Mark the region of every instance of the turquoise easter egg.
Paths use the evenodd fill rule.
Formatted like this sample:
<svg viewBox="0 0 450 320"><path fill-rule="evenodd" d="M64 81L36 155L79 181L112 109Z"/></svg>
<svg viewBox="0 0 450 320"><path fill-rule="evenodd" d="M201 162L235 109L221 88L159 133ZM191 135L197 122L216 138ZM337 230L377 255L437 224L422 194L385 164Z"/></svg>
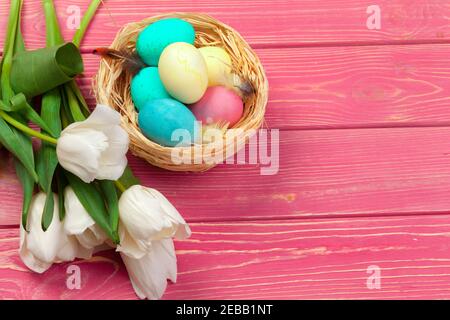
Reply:
<svg viewBox="0 0 450 320"><path fill-rule="evenodd" d="M136 47L138 53L145 63L151 66L157 66L162 52L169 45L176 42L184 42L194 44L195 36L195 30L191 24L183 20L176 18L170 18L157 21L151 24L141 31L137 38Z"/></svg>
<svg viewBox="0 0 450 320"><path fill-rule="evenodd" d="M138 121L139 126L144 135L151 140L163 146L171 147L178 146L189 146L198 138L197 131L196 118L188 108L184 104L172 99L149 100L139 112Z"/></svg>
<svg viewBox="0 0 450 320"><path fill-rule="evenodd" d="M138 110L142 109L147 102L151 100L159 99L170 98L169 94L162 83L160 78L158 68L154 67L148 67L143 69L135 76L133 78L131 82L131 94L133 102L135 106Z"/></svg>

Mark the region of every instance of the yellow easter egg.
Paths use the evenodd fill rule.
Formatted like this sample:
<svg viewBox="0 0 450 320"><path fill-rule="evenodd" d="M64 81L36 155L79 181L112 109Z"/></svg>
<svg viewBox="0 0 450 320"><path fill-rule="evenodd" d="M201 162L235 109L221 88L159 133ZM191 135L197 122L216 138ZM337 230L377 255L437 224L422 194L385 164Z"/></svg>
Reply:
<svg viewBox="0 0 450 320"><path fill-rule="evenodd" d="M208 76L209 86L225 85L228 80L228 76L231 72L232 61L229 55L223 48L219 47L211 47L203 47L199 49L199 50L206 62L208 71Z"/></svg>
<svg viewBox="0 0 450 320"><path fill-rule="evenodd" d="M173 97L179 101L187 104L191 104L196 102L202 98L208 86L208 76L206 63L200 51L192 45L187 43L178 42L170 45L165 48L160 57L158 66L160 78L168 93Z"/></svg>

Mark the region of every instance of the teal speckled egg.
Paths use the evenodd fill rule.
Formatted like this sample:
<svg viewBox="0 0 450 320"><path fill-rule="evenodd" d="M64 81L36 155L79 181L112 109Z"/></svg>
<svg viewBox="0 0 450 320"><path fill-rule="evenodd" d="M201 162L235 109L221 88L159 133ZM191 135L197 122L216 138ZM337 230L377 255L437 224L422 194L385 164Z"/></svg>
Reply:
<svg viewBox="0 0 450 320"><path fill-rule="evenodd" d="M184 42L194 44L195 36L195 30L191 24L183 20L176 18L170 18L157 21L151 24L141 31L137 39L136 46L137 52L145 63L151 66L157 66L159 61L160 56L164 49L169 45L176 42Z"/></svg>
<svg viewBox="0 0 450 320"><path fill-rule="evenodd" d="M154 67L148 67L143 69L132 79L131 84L131 94L133 102L135 106L138 110L142 109L147 102L151 100L159 99L170 98L169 94L166 90L160 79L158 68Z"/></svg>
<svg viewBox="0 0 450 320"><path fill-rule="evenodd" d="M160 99L147 102L144 107L140 110L138 118L139 127L146 137L155 142L163 146L171 147L178 146L190 146L198 137L198 128L195 117L189 109L183 104L173 99ZM183 131L174 132L178 129L183 129ZM171 135L175 132L173 141Z"/></svg>

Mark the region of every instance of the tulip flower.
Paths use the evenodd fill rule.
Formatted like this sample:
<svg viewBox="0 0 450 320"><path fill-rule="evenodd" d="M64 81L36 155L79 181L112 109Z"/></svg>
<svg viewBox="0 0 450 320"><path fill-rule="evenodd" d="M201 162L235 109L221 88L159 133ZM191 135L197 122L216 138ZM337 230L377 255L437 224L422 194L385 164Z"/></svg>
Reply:
<svg viewBox="0 0 450 320"><path fill-rule="evenodd" d="M143 299L147 298L151 300L160 299L166 290L168 279L175 283L177 276L177 264L174 246L172 239L166 239L152 242L152 249L145 255L139 259L132 258L122 253L121 255L128 272L132 285L139 298Z"/></svg>
<svg viewBox="0 0 450 320"><path fill-rule="evenodd" d="M98 226L85 209L72 188L73 187L67 186L64 192L65 210L64 229L66 234L75 236L79 242L84 248L92 250L96 247L104 243L107 238L107 236L99 226Z"/></svg>
<svg viewBox="0 0 450 320"><path fill-rule="evenodd" d="M141 258L151 249L152 241L170 238L183 239L187 238L191 235L191 230L183 218L175 208L161 193L154 189L144 187L139 185L135 185L125 191L119 200L119 208L121 224L119 227L119 235L121 239L121 244L116 250L135 258Z"/></svg>
<svg viewBox="0 0 450 320"><path fill-rule="evenodd" d="M57 195L54 195L54 206L52 222L47 230L43 231L41 225L42 216L45 204L46 194L41 192L34 197L31 203L28 218L28 233L21 225L20 234L20 256L25 265L32 270L38 273L44 273L54 262L67 261L71 261L77 257L82 258L90 258L90 253L80 247L75 237L70 237L65 234L61 221L59 220Z"/></svg>
<svg viewBox="0 0 450 320"><path fill-rule="evenodd" d="M166 198L156 190L138 185L135 185L125 191L119 200L120 223L119 228L120 245L115 249L120 252L135 291L140 298L159 299L163 294L167 285L167 278L175 283L177 270L176 257L172 238L183 239L190 237L191 230L180 214Z"/></svg>
<svg viewBox="0 0 450 320"><path fill-rule="evenodd" d="M74 123L65 128L57 142L56 148L58 160L63 168L79 177L84 182L89 183L96 179L101 180L116 180L121 177L127 165L127 161L126 154L128 150L129 142L128 134L120 125L120 114L107 106L98 104L96 108L86 120Z"/></svg>

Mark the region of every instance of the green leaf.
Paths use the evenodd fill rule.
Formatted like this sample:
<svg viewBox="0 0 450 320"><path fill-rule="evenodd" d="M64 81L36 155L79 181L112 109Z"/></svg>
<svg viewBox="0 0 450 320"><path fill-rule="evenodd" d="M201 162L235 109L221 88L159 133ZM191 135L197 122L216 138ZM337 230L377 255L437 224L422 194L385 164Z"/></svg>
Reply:
<svg viewBox="0 0 450 320"><path fill-rule="evenodd" d="M7 102L14 96L14 92L11 86L10 78L14 53L16 46L16 41L18 30L20 30L19 26L20 24L20 16L23 0L18 0L16 1L11 1L8 23L5 42L4 43L3 54L3 58L1 64L1 72L0 76L1 88L1 95L3 102Z"/></svg>
<svg viewBox="0 0 450 320"><path fill-rule="evenodd" d="M5 112L9 112L13 111L11 106L9 104L5 104L4 102L0 100L0 110L7 111Z"/></svg>
<svg viewBox="0 0 450 320"><path fill-rule="evenodd" d="M46 231L51 224L52 220L53 220L54 204L54 199L52 190L46 194L46 199L43 212L41 224L43 230Z"/></svg>
<svg viewBox="0 0 450 320"><path fill-rule="evenodd" d="M5 121L1 116L0 119L0 141L2 145L12 153L13 153L16 158L21 161L24 167L29 173L33 180L37 182L38 181L38 177L35 171L34 164L34 159L32 150L31 139L20 132L14 128L11 128Z"/></svg>
<svg viewBox="0 0 450 320"><path fill-rule="evenodd" d="M37 173L39 177L39 186L47 195L44 207L41 224L42 224L42 228L45 232L51 224L53 218L54 204L53 192L51 186L52 186L53 176L54 171L58 163L57 158L55 162L53 155L54 153L56 158L56 152L54 148L43 143L41 147L36 154L36 167Z"/></svg>
<svg viewBox="0 0 450 320"><path fill-rule="evenodd" d="M82 121L86 119L86 117L83 112L77 97L68 84L67 83L64 87L67 98L68 103L71 115L75 121Z"/></svg>
<svg viewBox="0 0 450 320"><path fill-rule="evenodd" d="M21 113L28 120L34 123L49 134L54 137L60 134L50 129L45 122L34 109L30 105L27 101L25 96L22 92L13 97L10 101L12 106L10 107L11 111L16 111Z"/></svg>
<svg viewBox="0 0 450 320"><path fill-rule="evenodd" d="M10 77L11 85L15 92L22 92L28 98L35 97L70 81L77 75L83 72L84 68L80 51L72 42L60 45L36 50L17 53L14 57L11 68Z"/></svg>
<svg viewBox="0 0 450 320"><path fill-rule="evenodd" d="M37 151L36 156L36 169L39 179L39 185L44 192L51 192L51 186L54 172L58 163L57 155L56 154L56 150L53 146L43 142L41 148Z"/></svg>
<svg viewBox="0 0 450 320"><path fill-rule="evenodd" d="M12 112L18 112L24 110L27 106L27 102L26 97L22 94L20 93L11 98L9 102L8 109L4 109L5 111Z"/></svg>
<svg viewBox="0 0 450 320"><path fill-rule="evenodd" d="M16 37L14 45L14 54L21 52L26 51L25 45L21 29L21 18L20 13L18 19L18 24L16 32Z"/></svg>
<svg viewBox="0 0 450 320"><path fill-rule="evenodd" d="M114 182L106 180L103 180L98 182L103 194L109 214L109 221L113 234L118 237L119 213L118 200L118 196Z"/></svg>
<svg viewBox="0 0 450 320"><path fill-rule="evenodd" d="M90 112L89 108L85 99L81 92L81 91L75 81L74 80L65 85L69 87L76 97L78 101L80 106L81 106L81 110L84 115L87 118L89 116Z"/></svg>
<svg viewBox="0 0 450 320"><path fill-rule="evenodd" d="M59 217L60 221L63 221L65 216L64 194L64 191L68 183L63 173L61 168L60 167L61 170L58 170L56 174L57 187L58 191L58 195L59 213Z"/></svg>
<svg viewBox="0 0 450 320"><path fill-rule="evenodd" d="M51 186L52 182L53 174L58 164L55 148L44 143L43 142L41 147L36 153L36 171L39 178L39 185L41 189L45 192L51 192Z"/></svg>
<svg viewBox="0 0 450 320"><path fill-rule="evenodd" d="M69 124L74 122L74 120L71 113L69 104L66 93L65 86L61 86L60 88L59 86L62 103L61 101L62 105L61 115L63 123L64 128L65 127ZM68 121L67 122L67 123L64 122Z"/></svg>
<svg viewBox="0 0 450 320"><path fill-rule="evenodd" d="M11 4L10 13L8 24L8 29L7 34L4 45L4 54L0 64L0 82L3 82L2 87L0 90L0 99L3 99L3 95L4 96L2 91L6 90L5 103L14 94L11 89L9 77L11 65L12 58L14 55L16 53L25 51L25 46L22 35L21 28L21 12L23 1L19 0ZM15 35L12 33L15 28ZM3 71L5 71L5 75L3 75Z"/></svg>
<svg viewBox="0 0 450 320"><path fill-rule="evenodd" d="M32 176L29 173L24 167L22 163L15 158L14 164L15 164L16 173L21 183L23 191L23 195L22 218L22 225L25 230L27 230L27 224L28 214L32 198L34 186L35 183Z"/></svg>
<svg viewBox="0 0 450 320"><path fill-rule="evenodd" d="M43 141L41 147L37 153L36 164L36 168L39 178L39 184L44 192L51 192L51 185L54 172L58 163L55 147ZM45 94L42 99L41 116L49 128L59 136L61 131L61 122L59 117L61 105L61 99L58 89L53 89Z"/></svg>
<svg viewBox="0 0 450 320"><path fill-rule="evenodd" d="M68 116L66 112L66 109L64 105L64 101L62 102L61 117L61 124L63 129L70 125L71 122L74 122L72 121L70 121Z"/></svg>
<svg viewBox="0 0 450 320"><path fill-rule="evenodd" d="M18 112L22 114L26 119L34 123L54 137L57 135L49 128L44 121L39 115L28 103L25 96L21 92L10 99L10 104L6 104L2 101L0 101L0 109L7 112Z"/></svg>
<svg viewBox="0 0 450 320"><path fill-rule="evenodd" d="M53 0L43 0L43 6L45 15L46 35L46 43L47 47L58 45L64 42L60 29L58 22L56 11L54 5Z"/></svg>
<svg viewBox="0 0 450 320"><path fill-rule="evenodd" d="M119 238L113 231L110 225L109 221L109 217L101 192L97 189L93 183L89 184L85 183L73 174L66 172L66 176L68 180L70 185L73 189L79 200L83 206L95 222L101 227L114 243L119 243Z"/></svg>
<svg viewBox="0 0 450 320"><path fill-rule="evenodd" d="M54 203L52 188L52 184L54 173L58 164L58 160L55 147L43 141L41 147L37 153L36 162L36 168L39 179L39 184L42 189L47 195L44 209L44 213L42 217L42 227L44 231L50 226L53 217ZM59 117L61 105L61 97L58 89L56 88L46 93L42 99L41 116L49 128L59 136L61 129L61 122Z"/></svg>
<svg viewBox="0 0 450 320"><path fill-rule="evenodd" d="M55 132L56 135L59 136L61 132L61 124L60 115L61 105L62 101L59 89L53 89L45 94L42 99L41 116L43 120L48 126L51 131Z"/></svg>
<svg viewBox="0 0 450 320"><path fill-rule="evenodd" d="M89 5L84 15L80 24L80 26L76 32L73 39L73 43L79 47L84 37L85 33L95 14L99 6L102 2L102 0L92 0Z"/></svg>
<svg viewBox="0 0 450 320"><path fill-rule="evenodd" d="M28 160L33 167L32 166L33 171L28 170L31 177L37 182L38 177L34 167L35 165L34 155L33 150L32 141L31 137L19 130L14 127L11 127L11 130L17 138L17 142L18 141L20 146L21 152ZM16 121L17 121L21 123L26 123L26 120L19 114L15 114ZM26 169L27 169L25 165L24 165Z"/></svg>
<svg viewBox="0 0 450 320"><path fill-rule="evenodd" d="M130 167L128 166L127 166L122 176L119 180L120 183L127 189L134 185L140 185L141 183L139 179L134 175Z"/></svg>

